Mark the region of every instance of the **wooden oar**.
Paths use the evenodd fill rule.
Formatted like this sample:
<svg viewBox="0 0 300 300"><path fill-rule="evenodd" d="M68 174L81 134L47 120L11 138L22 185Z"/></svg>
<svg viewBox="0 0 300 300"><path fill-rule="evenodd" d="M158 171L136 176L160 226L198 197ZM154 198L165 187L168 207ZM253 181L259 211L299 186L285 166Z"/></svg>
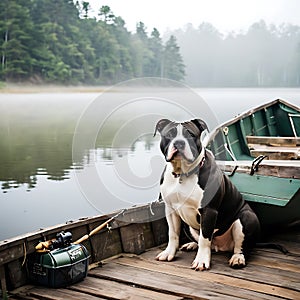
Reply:
<svg viewBox="0 0 300 300"><path fill-rule="evenodd" d="M112 217L108 220L98 226L94 229L88 234L85 235L74 242L72 243L75 244L79 244L88 239L93 235L100 231L102 229L108 224L116 218L125 211L125 209L119 212L119 213Z"/></svg>

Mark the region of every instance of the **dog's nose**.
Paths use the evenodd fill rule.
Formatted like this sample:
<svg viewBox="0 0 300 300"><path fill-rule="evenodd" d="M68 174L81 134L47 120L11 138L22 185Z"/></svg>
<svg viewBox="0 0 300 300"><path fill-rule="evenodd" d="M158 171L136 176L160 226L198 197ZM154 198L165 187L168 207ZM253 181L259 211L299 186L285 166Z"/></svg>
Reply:
<svg viewBox="0 0 300 300"><path fill-rule="evenodd" d="M176 141L174 143L174 147L179 150L183 150L185 147L185 141L181 140Z"/></svg>

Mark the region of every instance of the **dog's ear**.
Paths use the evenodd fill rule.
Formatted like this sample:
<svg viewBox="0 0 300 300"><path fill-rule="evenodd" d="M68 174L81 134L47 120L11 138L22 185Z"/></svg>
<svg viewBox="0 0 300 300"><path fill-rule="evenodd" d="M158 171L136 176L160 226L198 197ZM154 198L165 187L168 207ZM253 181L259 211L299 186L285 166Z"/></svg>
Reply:
<svg viewBox="0 0 300 300"><path fill-rule="evenodd" d="M156 125L153 137L156 135L157 131L161 133L162 130L170 123L171 123L171 121L167 119L162 119L158 121Z"/></svg>
<svg viewBox="0 0 300 300"><path fill-rule="evenodd" d="M195 119L190 121L195 124L200 131L200 132L204 132L202 131L206 130L208 131L208 127L206 123L203 120L199 119Z"/></svg>

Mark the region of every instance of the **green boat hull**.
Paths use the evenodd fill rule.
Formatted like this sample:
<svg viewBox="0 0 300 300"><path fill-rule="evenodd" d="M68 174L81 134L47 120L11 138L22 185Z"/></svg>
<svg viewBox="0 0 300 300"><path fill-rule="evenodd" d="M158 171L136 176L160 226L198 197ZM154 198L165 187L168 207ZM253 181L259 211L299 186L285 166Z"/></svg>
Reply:
<svg viewBox="0 0 300 300"><path fill-rule="evenodd" d="M208 147L213 153L216 159L225 172L231 175L230 178L246 200L257 214L263 227L281 226L300 221L300 108L283 100L278 99L252 109L221 125L211 132L211 138Z"/></svg>
<svg viewBox="0 0 300 300"><path fill-rule="evenodd" d="M245 199L256 213L263 227L282 226L291 224L300 221L300 180L298 179L280 178L271 176L251 175L243 173L236 173L229 179L234 183Z"/></svg>

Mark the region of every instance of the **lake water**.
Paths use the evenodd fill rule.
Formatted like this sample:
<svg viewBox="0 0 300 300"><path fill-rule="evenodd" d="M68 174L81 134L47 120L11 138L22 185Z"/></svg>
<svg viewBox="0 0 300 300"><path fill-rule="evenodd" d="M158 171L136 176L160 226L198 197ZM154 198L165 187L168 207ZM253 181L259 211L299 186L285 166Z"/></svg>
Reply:
<svg viewBox="0 0 300 300"><path fill-rule="evenodd" d="M300 106L300 89L198 89L182 93L177 91L141 91L109 90L104 93L45 93L23 94L0 94L0 220L0 240L2 240L42 228L87 216L108 213L118 209L157 200L159 192L159 181L164 162L159 150L159 136L153 137L155 125L158 119L167 117L180 120L193 118L198 116L206 120L211 129L218 124L258 104L279 98L289 101Z"/></svg>

